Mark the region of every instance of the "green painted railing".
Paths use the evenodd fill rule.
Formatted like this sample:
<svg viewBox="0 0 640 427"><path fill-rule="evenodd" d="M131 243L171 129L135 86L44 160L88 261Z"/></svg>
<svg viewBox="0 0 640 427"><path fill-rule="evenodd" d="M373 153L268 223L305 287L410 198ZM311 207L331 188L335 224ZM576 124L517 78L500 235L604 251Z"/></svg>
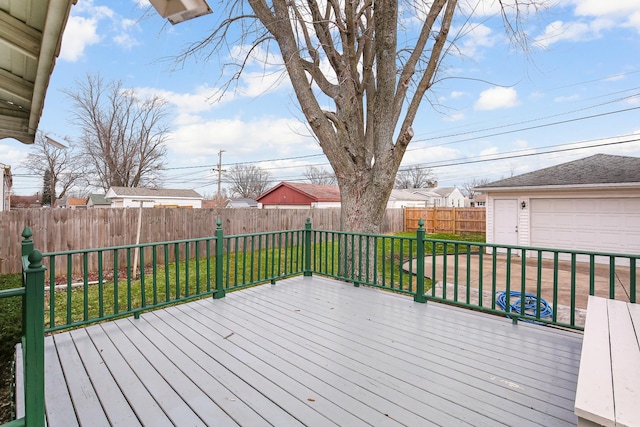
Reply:
<svg viewBox="0 0 640 427"><path fill-rule="evenodd" d="M582 325L576 315L589 294L638 302L638 255L587 252L428 239L421 222L415 237L388 236L313 229L308 219L304 229L287 231L225 236L219 219L214 237L41 254L33 248L30 229L26 228L23 234L23 287L0 292L0 297L23 297L24 416L6 425L44 426L44 334L128 315L138 316L144 311L203 297L223 298L227 292L296 275L324 275L351 283L355 286L366 285L412 296L415 302L422 303L432 300L510 317L514 322L518 320L581 329ZM503 305L510 307L517 297L511 291L533 297L534 311L523 304L506 314L497 300L500 294L504 295ZM543 316L543 300L555 309L549 317ZM567 316L561 318L558 312L563 303L566 307ZM49 268L46 281L42 257Z"/></svg>
<svg viewBox="0 0 640 427"><path fill-rule="evenodd" d="M413 296L416 303L433 300L481 311L508 316L515 322L519 319L529 322L548 324L582 330L588 294L638 303L640 289L636 286L640 276L640 255L568 250L427 239L421 222L415 237L383 236L321 230L313 230L311 237L312 273L324 275L352 283L356 286L366 285Z"/></svg>
<svg viewBox="0 0 640 427"><path fill-rule="evenodd" d="M144 311L203 297L223 298L226 292L276 280L302 273L303 230L224 236L219 220L213 237L73 251L45 253L44 257L48 262L48 283L46 287L46 332L57 331L133 314L136 318ZM97 272L90 271L89 264L97 264ZM74 273L78 266L82 266L81 273Z"/></svg>
<svg viewBox="0 0 640 427"><path fill-rule="evenodd" d="M18 297L22 298L22 347L23 351L22 360L23 367L15 367L23 372L23 380L20 384L16 384L16 393L22 392L24 398L20 400L21 404L17 409L17 419L5 424L6 427L30 426L39 427L44 427L45 423L44 400L45 395L44 382L44 298L43 288L45 269L42 265L42 254L34 248L31 230L26 226L22 234L22 287L0 291L0 298Z"/></svg>

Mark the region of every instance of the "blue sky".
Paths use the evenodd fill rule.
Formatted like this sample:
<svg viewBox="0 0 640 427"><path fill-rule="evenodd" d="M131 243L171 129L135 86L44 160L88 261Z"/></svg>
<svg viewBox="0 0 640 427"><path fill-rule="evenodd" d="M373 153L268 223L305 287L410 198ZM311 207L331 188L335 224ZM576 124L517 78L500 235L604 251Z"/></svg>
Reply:
<svg viewBox="0 0 640 427"><path fill-rule="evenodd" d="M640 2L636 0L559 0L548 10L530 18L525 29L532 42L529 54L518 52L508 41L492 1L486 1L473 23L472 31L458 44L459 51L446 59L438 82L423 105L414 124L415 135L402 166L418 164L431 167L441 186L461 185L474 179L498 179L598 153L640 156L640 126ZM274 183L285 180L303 181L305 165L329 169L328 162L307 129L289 83L273 56L265 70L257 59L249 65L236 90L215 101L221 83L219 66L227 57L176 64L172 59L186 46L207 36L220 18L217 1L208 0L215 13L171 27L142 0L80 0L73 8L63 39L62 50L51 79L39 130L59 140L73 141L80 132L69 120L69 104L61 89L73 89L76 81L97 72L107 79L116 79L143 94L160 94L168 100L173 111L164 188L192 188L204 195L213 195L217 189L217 176L212 171L218 161L218 150L224 150L222 161L225 170L238 163L254 164L271 172ZM13 166L15 194L33 194L42 188L41 178L30 176L20 166L30 148L10 139L0 140L0 162Z"/></svg>

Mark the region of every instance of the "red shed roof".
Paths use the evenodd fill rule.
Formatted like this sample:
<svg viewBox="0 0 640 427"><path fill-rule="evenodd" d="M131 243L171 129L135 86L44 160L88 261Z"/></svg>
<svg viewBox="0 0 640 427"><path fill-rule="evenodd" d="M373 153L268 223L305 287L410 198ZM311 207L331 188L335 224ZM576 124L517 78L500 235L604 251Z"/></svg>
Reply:
<svg viewBox="0 0 640 427"><path fill-rule="evenodd" d="M303 183L285 182L281 182L258 197L257 200L259 202L270 194L271 194L284 187L304 195L316 202L341 202L339 187L334 185L323 185Z"/></svg>

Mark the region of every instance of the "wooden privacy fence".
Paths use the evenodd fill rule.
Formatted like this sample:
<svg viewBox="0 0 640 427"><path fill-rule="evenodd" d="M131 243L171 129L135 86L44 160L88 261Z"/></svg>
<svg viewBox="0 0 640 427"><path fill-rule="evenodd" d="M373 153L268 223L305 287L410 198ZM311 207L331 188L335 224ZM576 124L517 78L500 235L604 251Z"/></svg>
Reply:
<svg viewBox="0 0 640 427"><path fill-rule="evenodd" d="M136 243L139 212L138 208L113 208L109 209L26 209L0 213L0 274L21 272L21 233L25 226L29 226L33 232L34 245L43 252L52 252L131 245ZM143 208L142 213L140 243L161 242L214 236L217 217L221 218L224 235L233 235L297 229L303 229L307 218L311 218L314 228L321 230L340 230L340 208L320 209L202 209ZM381 233L395 233L403 230L403 209L387 209Z"/></svg>
<svg viewBox="0 0 640 427"><path fill-rule="evenodd" d="M424 227L427 233L449 233L453 234L468 233L486 233L486 212L485 208L459 208L453 207L445 208L433 207L431 208L404 208L404 228L406 232L412 232L418 230L418 223L421 218L424 222Z"/></svg>

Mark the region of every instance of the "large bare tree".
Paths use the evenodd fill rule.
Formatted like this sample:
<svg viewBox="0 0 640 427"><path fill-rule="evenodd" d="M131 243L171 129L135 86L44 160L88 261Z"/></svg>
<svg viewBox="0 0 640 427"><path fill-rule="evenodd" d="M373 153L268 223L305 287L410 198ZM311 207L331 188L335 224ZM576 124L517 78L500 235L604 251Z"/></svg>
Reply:
<svg viewBox="0 0 640 427"><path fill-rule="evenodd" d="M312 184L323 185L336 185L336 177L332 172L328 171L323 168L318 168L312 165L310 165L305 168L304 174L307 181Z"/></svg>
<svg viewBox="0 0 640 427"><path fill-rule="evenodd" d="M430 168L425 168L418 165L413 165L408 167L399 169L395 181L395 188L401 189L424 188L437 186L437 179L433 172Z"/></svg>
<svg viewBox="0 0 640 427"><path fill-rule="evenodd" d="M41 203L53 205L57 198L64 197L70 189L74 187L83 176L83 171L81 165L71 147L67 148L63 148L48 143L46 136L38 132L35 143L23 163L23 167L42 177L44 185Z"/></svg>
<svg viewBox="0 0 640 427"><path fill-rule="evenodd" d="M231 84L238 79L253 53L275 42L303 114L335 173L341 193L341 227L346 230L379 233L388 198L394 185L396 173L414 133L412 126L421 103L436 80L443 58L452 50L463 35L470 33L474 6L459 7L457 0L403 1L377 0L233 0L218 2L217 13L221 21L210 37L190 47L181 58L200 53L207 55L240 45L247 54L239 57L236 70L226 82ZM509 33L518 44L526 43L520 20L545 0L495 0ZM450 35L454 17L458 17L456 31ZM415 24L415 28L404 27Z"/></svg>
<svg viewBox="0 0 640 427"><path fill-rule="evenodd" d="M475 189L476 187L480 187L485 185L492 181L488 178L474 178L470 180L465 182L464 182L461 189L462 193L470 199L472 199L479 193Z"/></svg>
<svg viewBox="0 0 640 427"><path fill-rule="evenodd" d="M271 183L271 176L269 172L253 165L236 165L227 172L227 178L224 180L230 184L229 190L235 197L256 198L268 189Z"/></svg>
<svg viewBox="0 0 640 427"><path fill-rule="evenodd" d="M163 162L166 152L165 144L168 134L168 128L165 122L167 111L167 102L158 96L142 98L132 89L126 89L121 81L113 81L105 82L100 75L87 75L86 80L77 82L75 88L64 90L72 104L72 121L81 128L82 133L79 142L83 160L88 169L96 173L92 184L106 191L112 186L128 187L151 186L157 185L160 178L158 173L165 167Z"/></svg>

